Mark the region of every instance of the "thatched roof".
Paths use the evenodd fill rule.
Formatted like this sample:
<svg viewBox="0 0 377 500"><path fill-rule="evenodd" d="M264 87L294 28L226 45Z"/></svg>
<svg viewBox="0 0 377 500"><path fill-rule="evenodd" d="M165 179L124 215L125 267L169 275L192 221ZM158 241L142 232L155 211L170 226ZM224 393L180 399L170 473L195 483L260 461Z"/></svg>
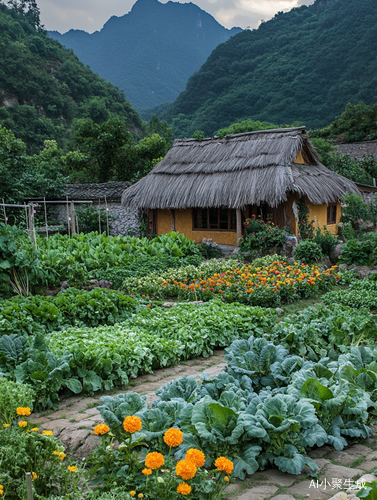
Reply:
<svg viewBox="0 0 377 500"><path fill-rule="evenodd" d="M329 170L320 163L319 157L308 138L305 127L260 131L228 136L222 139L216 137L205 139L199 142L194 139L176 139L172 148L165 157L149 174L123 193L122 203L139 208L182 209L190 207L217 207L242 208L248 205L259 205L264 202L273 207L287 200L287 195L292 192L307 196L310 201L315 204L329 203L341 198L345 192L359 193L355 183ZM306 165L294 163L299 151L300 150Z"/></svg>

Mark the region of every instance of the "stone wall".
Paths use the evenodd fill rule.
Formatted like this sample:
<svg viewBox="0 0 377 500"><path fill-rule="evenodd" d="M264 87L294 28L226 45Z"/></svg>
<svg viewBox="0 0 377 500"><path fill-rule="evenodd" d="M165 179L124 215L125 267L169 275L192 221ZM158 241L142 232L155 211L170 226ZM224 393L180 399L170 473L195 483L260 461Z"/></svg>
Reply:
<svg viewBox="0 0 377 500"><path fill-rule="evenodd" d="M338 152L341 154L350 154L351 158L355 158L361 160L365 156L373 156L377 161L377 141L366 141L364 142L358 142L345 144L341 144L337 145Z"/></svg>
<svg viewBox="0 0 377 500"><path fill-rule="evenodd" d="M139 235L139 219L137 210L132 210L129 208L124 207L118 202L108 202L109 215L116 217L114 221L111 222L111 228L110 232L111 236L123 235L127 235L130 231L137 236ZM67 208L65 204L54 205L57 220L61 223L67 224ZM84 205L75 204L76 209ZM107 228L101 228L103 232ZM100 205L104 208L104 205Z"/></svg>

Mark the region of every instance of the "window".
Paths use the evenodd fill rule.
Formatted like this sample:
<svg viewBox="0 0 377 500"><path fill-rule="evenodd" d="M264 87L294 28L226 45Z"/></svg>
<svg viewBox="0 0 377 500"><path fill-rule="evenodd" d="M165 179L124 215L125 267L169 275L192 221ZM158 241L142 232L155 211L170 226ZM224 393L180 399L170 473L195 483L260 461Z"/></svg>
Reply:
<svg viewBox="0 0 377 500"><path fill-rule="evenodd" d="M193 210L193 230L200 230L205 229L215 231L236 231L236 210L224 208L198 208Z"/></svg>
<svg viewBox="0 0 377 500"><path fill-rule="evenodd" d="M334 204L329 204L327 208L327 224L336 224L336 216L337 210L337 206L334 202Z"/></svg>

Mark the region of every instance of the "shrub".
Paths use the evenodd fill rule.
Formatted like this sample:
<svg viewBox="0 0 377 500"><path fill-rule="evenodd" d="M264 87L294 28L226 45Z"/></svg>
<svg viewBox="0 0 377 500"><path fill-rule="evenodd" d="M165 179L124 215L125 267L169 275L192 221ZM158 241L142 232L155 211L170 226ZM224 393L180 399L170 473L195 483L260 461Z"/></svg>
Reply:
<svg viewBox="0 0 377 500"><path fill-rule="evenodd" d="M314 241L306 240L301 240L294 250L294 256L296 260L301 260L307 264L320 261L323 257L322 249L320 245Z"/></svg>
<svg viewBox="0 0 377 500"><path fill-rule="evenodd" d="M275 226L273 222L269 220L265 221L254 216L250 219L247 219L244 224L245 228L245 234L239 245L242 252L252 252L257 251L260 253L268 253L270 249L281 247L284 243L285 238L287 231Z"/></svg>
<svg viewBox="0 0 377 500"><path fill-rule="evenodd" d="M35 393L30 386L10 381L4 378L0 378L0 430L3 423L10 424L16 415L16 411L18 407L28 407L33 409L33 404L35 400Z"/></svg>
<svg viewBox="0 0 377 500"><path fill-rule="evenodd" d="M334 250L338 242L337 236L335 236L324 226L323 230L317 228L313 241L318 244L321 248L323 255L329 256Z"/></svg>
<svg viewBox="0 0 377 500"><path fill-rule="evenodd" d="M101 232L105 231L108 235L111 229L111 224L116 218L115 216L111 215L107 212L105 208L94 207L90 204L86 204L76 210L76 213L78 221L78 228L81 233L89 233L97 231L101 233Z"/></svg>
<svg viewBox="0 0 377 500"><path fill-rule="evenodd" d="M353 193L347 193L343 196L342 203L342 213L341 222L348 224L352 226L359 220L366 221L371 221L376 224L377 218L377 209L374 198L366 203L361 195L357 195Z"/></svg>
<svg viewBox="0 0 377 500"><path fill-rule="evenodd" d="M365 241L359 240L349 240L343 245L342 250L340 257L340 261L348 265L354 264L360 266L367 266L372 264L375 258L374 251L376 247L375 243L370 240Z"/></svg>

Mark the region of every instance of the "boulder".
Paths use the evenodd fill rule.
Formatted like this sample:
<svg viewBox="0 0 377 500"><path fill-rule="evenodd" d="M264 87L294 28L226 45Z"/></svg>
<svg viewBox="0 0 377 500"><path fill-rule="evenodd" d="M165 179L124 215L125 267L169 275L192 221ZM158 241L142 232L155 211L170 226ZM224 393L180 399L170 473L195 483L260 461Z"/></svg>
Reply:
<svg viewBox="0 0 377 500"><path fill-rule="evenodd" d="M297 237L293 236L286 236L285 239L282 249L283 255L284 253L287 257L291 257L293 256L294 248L298 245L298 241Z"/></svg>
<svg viewBox="0 0 377 500"><path fill-rule="evenodd" d="M113 283L111 281L107 280L100 280L98 283L98 287L101 288L108 289L112 289L113 287Z"/></svg>
<svg viewBox="0 0 377 500"><path fill-rule="evenodd" d="M175 302L164 302L163 304L162 302L162 307L166 308L170 308L175 306L178 304Z"/></svg>
<svg viewBox="0 0 377 500"><path fill-rule="evenodd" d="M346 264L341 264L337 267L339 267L339 269L348 270L348 265Z"/></svg>
<svg viewBox="0 0 377 500"><path fill-rule="evenodd" d="M330 259L333 264L336 264L340 257L343 246L343 242L339 242L333 251L330 255Z"/></svg>
<svg viewBox="0 0 377 500"><path fill-rule="evenodd" d="M68 281L64 281L60 283L60 285L61 289L65 289L69 288L70 285L69 285Z"/></svg>
<svg viewBox="0 0 377 500"><path fill-rule="evenodd" d="M324 267L328 268L332 267L332 263L329 257L325 257L324 259L319 262L319 264L323 266Z"/></svg>
<svg viewBox="0 0 377 500"><path fill-rule="evenodd" d="M357 273L360 280L365 278L371 274L371 270L369 267L365 266L362 266L354 270L357 272Z"/></svg>

